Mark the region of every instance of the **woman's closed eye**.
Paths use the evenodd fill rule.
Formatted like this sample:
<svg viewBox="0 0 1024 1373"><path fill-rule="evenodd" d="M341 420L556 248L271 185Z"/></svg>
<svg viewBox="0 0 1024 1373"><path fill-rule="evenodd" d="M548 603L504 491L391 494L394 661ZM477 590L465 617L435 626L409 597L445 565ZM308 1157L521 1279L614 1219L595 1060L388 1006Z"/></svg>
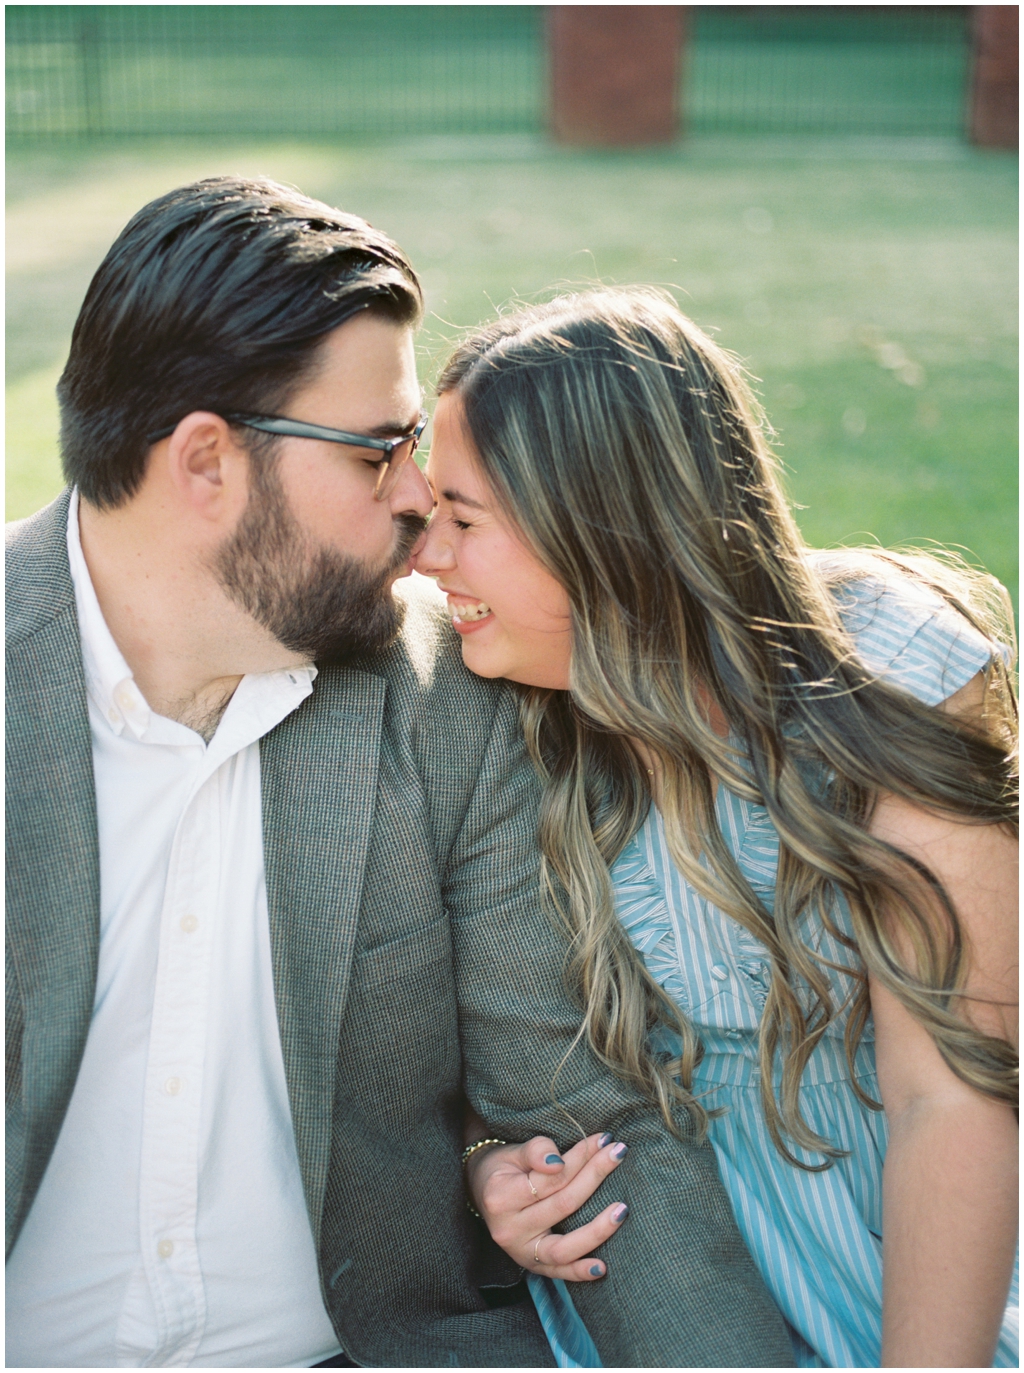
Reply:
<svg viewBox="0 0 1024 1373"><path fill-rule="evenodd" d="M435 497L432 517L432 521L440 524L445 523L460 531L464 531L477 527L473 520L459 517L454 511L450 502ZM446 507L442 514L442 504Z"/></svg>

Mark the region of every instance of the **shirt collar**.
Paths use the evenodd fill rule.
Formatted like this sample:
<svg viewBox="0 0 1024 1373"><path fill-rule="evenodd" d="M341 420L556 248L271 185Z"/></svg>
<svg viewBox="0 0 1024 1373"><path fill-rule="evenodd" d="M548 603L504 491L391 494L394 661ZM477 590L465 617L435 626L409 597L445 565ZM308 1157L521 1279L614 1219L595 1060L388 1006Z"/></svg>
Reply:
<svg viewBox="0 0 1024 1373"><path fill-rule="evenodd" d="M76 487L72 492L69 508L67 536L68 555L77 608L86 686L89 695L113 733L120 736L127 727L134 737L141 739L150 725L152 712L135 683L133 675L106 625L83 554L79 526L79 495Z"/></svg>
<svg viewBox="0 0 1024 1373"><path fill-rule="evenodd" d="M79 492L74 488L69 505L67 542L70 570L75 594L87 692L112 732L119 737L127 730L135 739L163 743L203 742L193 731L152 711L134 680L134 676L112 636L103 616L82 550L79 522ZM209 746L224 757L266 732L298 706L310 693L318 669L308 665L243 676Z"/></svg>

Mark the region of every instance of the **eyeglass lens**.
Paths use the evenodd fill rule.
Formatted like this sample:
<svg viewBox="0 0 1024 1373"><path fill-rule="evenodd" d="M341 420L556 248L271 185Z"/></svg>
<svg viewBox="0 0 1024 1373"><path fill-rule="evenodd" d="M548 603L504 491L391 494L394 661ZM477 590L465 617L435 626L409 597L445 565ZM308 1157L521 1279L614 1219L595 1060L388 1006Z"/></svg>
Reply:
<svg viewBox="0 0 1024 1373"><path fill-rule="evenodd" d="M394 490L404 465L417 449L419 441L418 437L411 437L393 449L386 461L382 464L374 491L374 498L379 501L386 499Z"/></svg>

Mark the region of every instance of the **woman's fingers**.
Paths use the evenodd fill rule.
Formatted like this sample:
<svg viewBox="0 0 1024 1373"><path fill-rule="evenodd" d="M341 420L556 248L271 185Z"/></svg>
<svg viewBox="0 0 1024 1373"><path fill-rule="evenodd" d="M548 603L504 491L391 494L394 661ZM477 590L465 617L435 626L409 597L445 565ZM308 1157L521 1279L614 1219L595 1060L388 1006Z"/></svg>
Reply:
<svg viewBox="0 0 1024 1373"><path fill-rule="evenodd" d="M540 1271L532 1260L534 1243L577 1211L619 1164L627 1148L604 1134L591 1136L561 1154L549 1137L538 1137L524 1144L494 1147L469 1160L467 1178L476 1207L483 1216L496 1243L518 1261ZM585 1234L585 1239L558 1251L557 1266L574 1263L615 1231L615 1224L586 1234L586 1227L575 1234ZM590 1224L600 1226L601 1218Z"/></svg>
<svg viewBox="0 0 1024 1373"><path fill-rule="evenodd" d="M604 1181L620 1164L627 1151L625 1144L614 1142L601 1148L581 1165L576 1172L556 1189L537 1184L538 1197L528 1199L534 1203L529 1212L530 1221L538 1229L551 1229L572 1215L594 1194ZM542 1195L545 1189L550 1195Z"/></svg>
<svg viewBox="0 0 1024 1373"><path fill-rule="evenodd" d="M538 1252L545 1261L553 1266L560 1266L574 1263L584 1258L606 1241L620 1229L628 1214L628 1208L625 1203L619 1202L608 1206L601 1214L588 1224L566 1234L552 1234L544 1237Z"/></svg>
<svg viewBox="0 0 1024 1373"><path fill-rule="evenodd" d="M513 1241L526 1234L539 1234L546 1228L544 1224L526 1223L522 1219L534 1203L559 1187L566 1168L553 1141L545 1137L538 1137L525 1144L496 1147L484 1152L480 1158L470 1158L466 1168L467 1182L475 1204L499 1244L508 1249L507 1236ZM497 1237L499 1224L503 1238Z"/></svg>
<svg viewBox="0 0 1024 1373"><path fill-rule="evenodd" d="M562 1190L579 1176L604 1149L606 1162L599 1170L602 1178L621 1160L621 1153L612 1161L607 1157L617 1149L609 1133L588 1136L560 1155L549 1147L551 1142L539 1137L523 1146L529 1169L527 1180L528 1195L523 1193L525 1205L544 1199Z"/></svg>
<svg viewBox="0 0 1024 1373"><path fill-rule="evenodd" d="M562 1178L567 1168L570 1175L574 1175L584 1163L602 1147L611 1142L611 1135L606 1133L592 1135L578 1142L569 1149L560 1153L552 1141L546 1137L535 1137L522 1146L530 1168Z"/></svg>
<svg viewBox="0 0 1024 1373"><path fill-rule="evenodd" d="M546 1137L536 1137L525 1144L505 1147L491 1151L490 1159L483 1162L472 1183L474 1194L479 1194L484 1204L479 1208L485 1216L498 1212L521 1211L562 1186L567 1167L554 1142ZM486 1186L481 1189L476 1177L488 1179ZM575 1163L568 1173L573 1176L579 1167Z"/></svg>
<svg viewBox="0 0 1024 1373"><path fill-rule="evenodd" d="M552 1140L546 1137L534 1137L521 1147L524 1168L527 1173L536 1173L558 1186L566 1174L566 1160Z"/></svg>
<svg viewBox="0 0 1024 1373"><path fill-rule="evenodd" d="M546 1269L543 1275L571 1282L595 1281L605 1276L606 1269L602 1261L591 1257L576 1262L548 1273Z"/></svg>
<svg viewBox="0 0 1024 1373"><path fill-rule="evenodd" d="M593 1281L605 1275L606 1267L603 1261L594 1257L592 1252L618 1231L628 1214L628 1207L623 1203L614 1203L587 1225L565 1235L549 1234L541 1236L533 1241L526 1256L526 1266L535 1272L544 1276L570 1281Z"/></svg>
<svg viewBox="0 0 1024 1373"><path fill-rule="evenodd" d="M593 1134L578 1142L563 1153L566 1169L565 1180L576 1175L581 1168L602 1149L606 1147L614 1141L611 1134L604 1132L599 1134Z"/></svg>

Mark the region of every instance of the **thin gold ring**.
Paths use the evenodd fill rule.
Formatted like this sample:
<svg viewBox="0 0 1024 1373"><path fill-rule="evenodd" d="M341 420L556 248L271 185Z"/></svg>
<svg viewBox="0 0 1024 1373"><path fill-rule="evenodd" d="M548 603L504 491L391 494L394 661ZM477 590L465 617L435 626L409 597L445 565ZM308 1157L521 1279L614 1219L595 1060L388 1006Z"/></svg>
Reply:
<svg viewBox="0 0 1024 1373"><path fill-rule="evenodd" d="M539 1239L535 1240L534 1259L535 1264L539 1266L544 1266L544 1261L540 1259L538 1249L539 1251Z"/></svg>
<svg viewBox="0 0 1024 1373"><path fill-rule="evenodd" d="M531 1182L529 1182L530 1188L532 1193L535 1197L539 1195L537 1190Z"/></svg>

